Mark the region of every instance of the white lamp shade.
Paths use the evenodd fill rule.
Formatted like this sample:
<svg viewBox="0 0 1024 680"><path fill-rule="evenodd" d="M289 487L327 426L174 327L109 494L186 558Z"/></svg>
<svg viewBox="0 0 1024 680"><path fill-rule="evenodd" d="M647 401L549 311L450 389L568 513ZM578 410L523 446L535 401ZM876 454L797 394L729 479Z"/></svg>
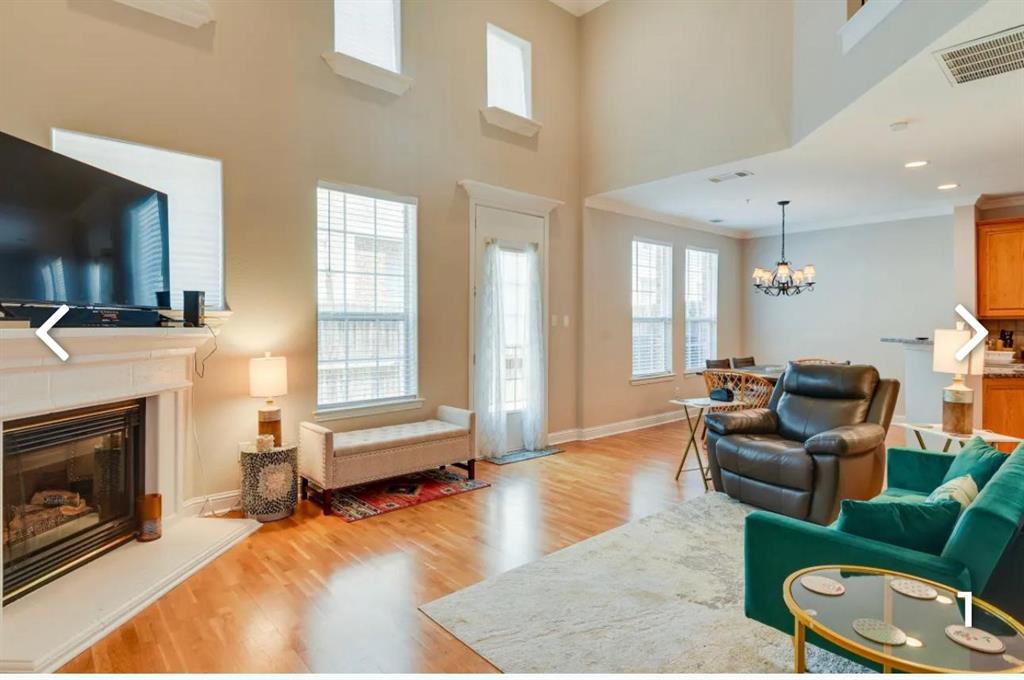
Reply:
<svg viewBox="0 0 1024 680"><path fill-rule="evenodd" d="M263 357L250 359L249 366L250 396L268 398L287 394L287 361L285 357L279 356L272 356L267 351Z"/></svg>
<svg viewBox="0 0 1024 680"><path fill-rule="evenodd" d="M933 371L941 373L968 375L971 367L970 356L962 361L956 359L955 354L961 347L969 341L972 336L972 332L968 330L950 329L936 329L934 333L933 364Z"/></svg>

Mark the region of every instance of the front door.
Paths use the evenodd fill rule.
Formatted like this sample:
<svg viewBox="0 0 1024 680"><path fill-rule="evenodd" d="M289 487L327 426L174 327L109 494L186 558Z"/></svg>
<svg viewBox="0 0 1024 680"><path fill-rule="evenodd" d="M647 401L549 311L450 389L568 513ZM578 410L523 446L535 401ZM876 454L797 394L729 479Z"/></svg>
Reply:
<svg viewBox="0 0 1024 680"><path fill-rule="evenodd" d="M500 399L505 426L504 451L488 451L486 441L481 447L481 455L491 456L524 448L524 417L527 428L531 428L531 409L543 409L546 404L546 310L545 220L538 216L477 205L475 224L474 338L494 338L497 342L486 353L500 354L499 363L488 363L495 382L486 383L494 389L481 388L480 380L485 367L481 362L495 358L480 355L480 347L474 343L474 377L471 381L472 402L477 413L478 430L483 425L487 410L494 408L496 399ZM538 448L537 441L545 441L546 417L541 435L525 437L533 448ZM482 303L501 313L490 314L481 310ZM488 256L498 258L488 266ZM541 362L539 381L537 374L537 362ZM490 393L490 403L485 395L481 392Z"/></svg>

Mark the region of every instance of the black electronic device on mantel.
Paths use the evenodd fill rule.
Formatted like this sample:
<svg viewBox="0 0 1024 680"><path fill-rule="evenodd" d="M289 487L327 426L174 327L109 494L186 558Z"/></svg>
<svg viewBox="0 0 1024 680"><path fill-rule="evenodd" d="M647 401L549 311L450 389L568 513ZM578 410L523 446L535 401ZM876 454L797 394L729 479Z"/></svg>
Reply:
<svg viewBox="0 0 1024 680"><path fill-rule="evenodd" d="M189 291L187 290L183 292L184 303L183 308L183 317L186 326L197 327L205 326L205 291Z"/></svg>

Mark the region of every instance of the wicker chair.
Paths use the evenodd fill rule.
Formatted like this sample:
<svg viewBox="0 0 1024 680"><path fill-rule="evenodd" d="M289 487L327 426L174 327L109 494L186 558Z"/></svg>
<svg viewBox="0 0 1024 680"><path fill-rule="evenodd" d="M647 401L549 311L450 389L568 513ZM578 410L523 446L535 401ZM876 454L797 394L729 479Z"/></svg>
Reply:
<svg viewBox="0 0 1024 680"><path fill-rule="evenodd" d="M732 390L735 401L712 405L706 409L706 413L721 411L732 411L766 407L775 386L768 379L752 374L741 371L725 370L705 370L703 375L708 396L713 389L724 388ZM701 436L702 443L706 443L707 430L704 426Z"/></svg>
<svg viewBox="0 0 1024 680"><path fill-rule="evenodd" d="M736 369L755 366L756 364L755 360L753 356L749 356L747 357L735 357L731 359L731 368Z"/></svg>

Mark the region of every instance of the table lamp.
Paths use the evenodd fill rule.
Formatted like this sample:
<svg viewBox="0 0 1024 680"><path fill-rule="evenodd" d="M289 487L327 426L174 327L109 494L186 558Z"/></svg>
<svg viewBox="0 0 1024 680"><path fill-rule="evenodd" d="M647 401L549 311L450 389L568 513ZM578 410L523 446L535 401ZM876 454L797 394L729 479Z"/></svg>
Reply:
<svg viewBox="0 0 1024 680"><path fill-rule="evenodd" d="M955 375L952 384L943 389L943 409L942 430L947 433L969 435L973 433L973 413L974 391L963 382L963 375L980 375L983 371L984 346L981 344L981 351L975 350L962 360L956 359L955 353L973 337L973 332L965 328L963 322L957 322L957 329L936 329L934 338L933 361L933 371L940 373L947 373Z"/></svg>
<svg viewBox="0 0 1024 680"><path fill-rule="evenodd" d="M266 398L266 404L258 410L258 434L273 434L275 446L282 446L281 408L275 404L273 397L287 395L287 359L281 356L271 356L271 352L265 352L263 357L250 359L249 366L250 396Z"/></svg>

